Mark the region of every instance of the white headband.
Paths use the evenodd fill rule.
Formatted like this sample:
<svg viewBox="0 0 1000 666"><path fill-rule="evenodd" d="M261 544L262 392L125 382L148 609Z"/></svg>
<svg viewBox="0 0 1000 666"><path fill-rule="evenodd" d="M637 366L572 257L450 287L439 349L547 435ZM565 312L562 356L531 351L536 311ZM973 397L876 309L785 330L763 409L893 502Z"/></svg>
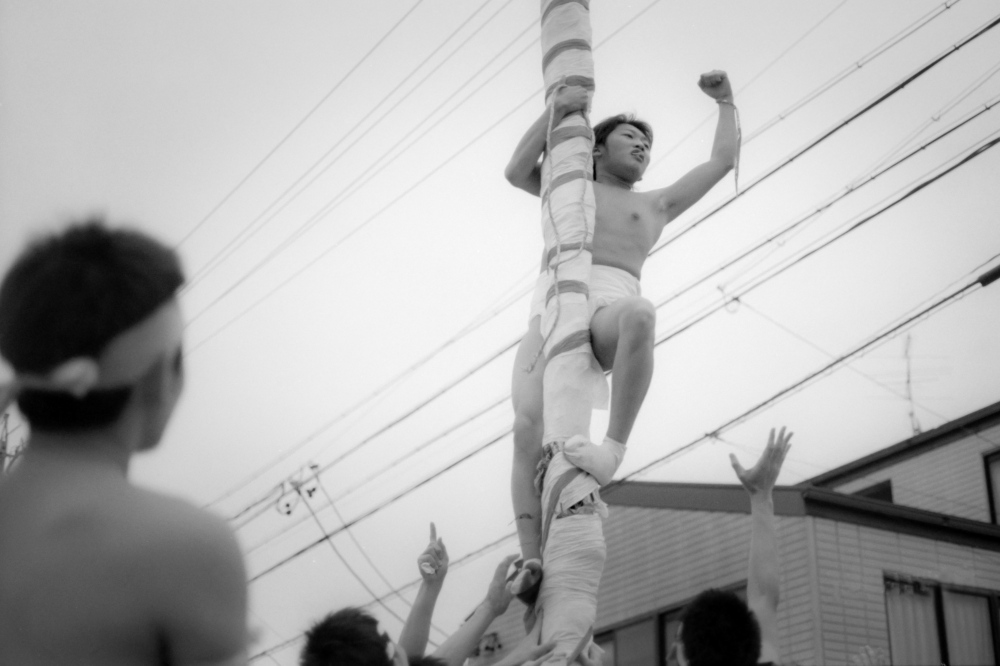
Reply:
<svg viewBox="0 0 1000 666"><path fill-rule="evenodd" d="M16 375L12 382L0 386L0 411L5 405L5 401L12 401L20 390L27 389L69 393L80 398L95 389L129 386L137 381L162 357L177 350L182 341L183 322L177 298L171 298L146 318L113 338L96 357L74 357L61 363L46 374L25 373Z"/></svg>

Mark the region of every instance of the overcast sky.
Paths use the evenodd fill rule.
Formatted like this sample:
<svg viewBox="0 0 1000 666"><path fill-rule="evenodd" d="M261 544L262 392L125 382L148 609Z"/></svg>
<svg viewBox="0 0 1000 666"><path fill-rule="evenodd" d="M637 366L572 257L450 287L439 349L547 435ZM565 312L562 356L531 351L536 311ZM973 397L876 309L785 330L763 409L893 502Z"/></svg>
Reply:
<svg viewBox="0 0 1000 666"><path fill-rule="evenodd" d="M525 0L220 1L0 0L0 267L6 268L27 239L92 213L139 228L179 248L187 270L188 389L160 449L134 462L132 478L230 516L261 502L235 522L252 577L290 556L345 520L362 519L332 541L371 591L380 595L414 580L429 521L435 521L454 560L501 541L452 569L434 623L451 632L479 600L495 563L515 548L509 496L512 344L524 330L541 241L537 200L506 184L502 171L524 129L543 111L536 2ZM655 377L619 475L628 474L713 431L997 265L1000 149L988 149L773 279L768 275L1000 136L1000 111L989 110L872 181L868 176L994 102L1000 94L1000 28L986 32L755 186L756 181L993 20L998 4L979 0L841 1L593 0L597 89L592 118L633 110L655 126L654 161L639 189L666 186L709 156L716 107L695 85L702 71L726 69L735 85L744 138L739 184L748 192L677 240L671 240L735 194L731 177L668 228L643 273L642 290L659 308L658 339L694 323L657 347ZM773 424L796 431L781 483L797 482L1000 400L1000 287L977 289L712 439L636 479L733 482L728 453L752 463ZM372 599L325 543L251 583L255 652L294 637L324 611ZM311 462L324 469L310 503L281 512L282 481L307 479ZM836 198L837 202L724 271L712 274L731 259ZM274 653L259 663L295 664L295 646ZM393 634L400 626L387 609L372 607ZM607 413L596 414L593 436L602 437ZM405 617L407 603L392 597L387 606Z"/></svg>

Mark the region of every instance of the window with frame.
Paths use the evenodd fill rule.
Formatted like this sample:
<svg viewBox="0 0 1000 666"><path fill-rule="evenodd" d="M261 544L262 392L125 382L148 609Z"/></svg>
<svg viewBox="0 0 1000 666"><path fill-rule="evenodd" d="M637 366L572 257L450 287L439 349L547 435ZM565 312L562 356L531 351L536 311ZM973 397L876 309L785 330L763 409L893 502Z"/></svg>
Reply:
<svg viewBox="0 0 1000 666"><path fill-rule="evenodd" d="M993 666L997 665L998 625L1000 606L1000 592L955 586L901 576L886 575L885 580L885 597L888 621L891 660L895 664L935 664L977 666Z"/></svg>

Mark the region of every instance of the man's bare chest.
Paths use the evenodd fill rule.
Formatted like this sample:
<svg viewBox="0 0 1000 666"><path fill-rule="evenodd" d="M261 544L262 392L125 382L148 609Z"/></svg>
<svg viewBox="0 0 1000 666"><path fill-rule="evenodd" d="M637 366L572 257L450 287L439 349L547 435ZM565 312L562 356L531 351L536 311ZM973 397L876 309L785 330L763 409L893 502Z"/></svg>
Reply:
<svg viewBox="0 0 1000 666"><path fill-rule="evenodd" d="M651 248L662 230L662 224L649 198L637 193L618 190L614 188L595 188L596 213L595 218L595 243L600 242L633 246Z"/></svg>

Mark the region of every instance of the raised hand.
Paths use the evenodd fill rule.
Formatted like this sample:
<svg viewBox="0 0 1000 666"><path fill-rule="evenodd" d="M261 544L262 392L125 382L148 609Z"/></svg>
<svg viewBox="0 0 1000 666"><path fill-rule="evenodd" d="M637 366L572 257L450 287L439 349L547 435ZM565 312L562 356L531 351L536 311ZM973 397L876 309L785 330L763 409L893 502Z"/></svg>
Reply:
<svg viewBox="0 0 1000 666"><path fill-rule="evenodd" d="M562 117L577 111L587 112L590 100L588 90L581 86L560 84L553 95L552 102L555 107L556 114Z"/></svg>
<svg viewBox="0 0 1000 666"><path fill-rule="evenodd" d="M429 584L441 585L447 573L449 561L448 554L442 539L437 536L433 521L430 525L430 543L417 560L419 570L424 581Z"/></svg>
<svg viewBox="0 0 1000 666"><path fill-rule="evenodd" d="M749 470L744 469L734 454L730 453L730 461L739 480L751 495L764 492L769 493L773 488L790 445L790 440L793 433L786 433L784 426L775 437L775 429L771 429L768 442L760 458L754 467Z"/></svg>
<svg viewBox="0 0 1000 666"><path fill-rule="evenodd" d="M723 99L732 103L733 95L731 84L725 71L719 70L714 70L701 75L698 82L699 88L707 95L716 100Z"/></svg>

